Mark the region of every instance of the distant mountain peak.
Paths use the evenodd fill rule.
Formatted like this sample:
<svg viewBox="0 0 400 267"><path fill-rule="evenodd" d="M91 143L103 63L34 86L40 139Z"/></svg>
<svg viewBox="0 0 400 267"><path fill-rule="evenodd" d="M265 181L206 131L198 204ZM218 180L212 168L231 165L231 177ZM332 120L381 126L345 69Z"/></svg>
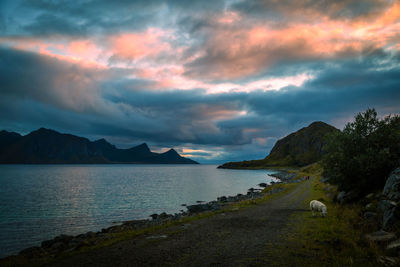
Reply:
<svg viewBox="0 0 400 267"><path fill-rule="evenodd" d="M93 141L83 137L58 132L50 129L41 128L23 136L12 132L0 131L0 163L44 163L48 164L55 163L140 163L167 164L196 164L197 162L180 156L173 148L164 153L156 153L152 152L146 143L127 149L120 149L109 143L103 138Z"/></svg>
<svg viewBox="0 0 400 267"><path fill-rule="evenodd" d="M172 148L170 149L166 152L164 153L174 154L178 154L177 151Z"/></svg>
<svg viewBox="0 0 400 267"><path fill-rule="evenodd" d="M105 144L109 144L109 143L106 139L102 138L100 139L99 139L93 142L96 142L94 143Z"/></svg>
<svg viewBox="0 0 400 267"><path fill-rule="evenodd" d="M147 144L147 142L146 144L145 142L137 146L138 147L149 148Z"/></svg>
<svg viewBox="0 0 400 267"><path fill-rule="evenodd" d="M41 127L41 128L38 129L28 134L30 135L43 134L47 134L51 133L60 134L60 133L54 130Z"/></svg>

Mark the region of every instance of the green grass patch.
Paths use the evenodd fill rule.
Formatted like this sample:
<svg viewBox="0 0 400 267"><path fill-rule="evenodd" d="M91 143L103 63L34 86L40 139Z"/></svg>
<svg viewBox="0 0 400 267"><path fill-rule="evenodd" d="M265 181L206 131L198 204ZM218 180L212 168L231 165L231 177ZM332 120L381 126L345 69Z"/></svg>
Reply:
<svg viewBox="0 0 400 267"><path fill-rule="evenodd" d="M287 230L283 233L279 244L267 244L267 256L277 260L270 266L377 266L376 260L377 256L382 254L380 248L366 241L363 237L364 230L361 217L361 207L356 205L342 206L331 201L327 193L332 190L332 187L319 181L322 171L320 166L316 165L312 165L301 169L298 176L303 176L308 175L312 177L311 181L311 187L309 195L304 201L303 205L305 210L294 213L291 218L291 222ZM309 202L314 199L322 201L327 207L328 215L324 218L320 215L313 217L311 211L309 211Z"/></svg>

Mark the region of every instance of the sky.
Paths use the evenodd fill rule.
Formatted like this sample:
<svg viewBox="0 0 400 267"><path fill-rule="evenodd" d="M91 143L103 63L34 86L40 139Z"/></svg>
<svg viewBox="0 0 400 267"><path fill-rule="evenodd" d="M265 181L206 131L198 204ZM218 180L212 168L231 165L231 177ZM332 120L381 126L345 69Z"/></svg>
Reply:
<svg viewBox="0 0 400 267"><path fill-rule="evenodd" d="M358 113L374 107L380 116L400 113L400 1L380 0L296 0L263 0L255 1L227 0L155 1L107 0L64 1L38 0L34 1L2 0L0 4L0 128L25 134L42 127L86 137L92 140L103 138L121 148L127 148L145 142L157 153L173 147L181 154L203 163L212 163L265 158L277 140L315 121L323 121L341 129Z"/></svg>

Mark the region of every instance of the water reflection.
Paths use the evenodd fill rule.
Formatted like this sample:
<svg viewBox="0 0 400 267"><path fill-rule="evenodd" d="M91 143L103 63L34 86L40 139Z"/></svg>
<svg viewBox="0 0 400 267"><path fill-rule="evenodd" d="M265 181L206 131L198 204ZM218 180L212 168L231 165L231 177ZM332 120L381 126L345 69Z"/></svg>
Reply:
<svg viewBox="0 0 400 267"><path fill-rule="evenodd" d="M212 165L0 165L0 256L16 252L25 247L39 244L42 240L51 238L60 234L77 234L89 231L96 231L109 226L115 221L146 218L151 214L163 212L174 213L182 209L181 204L194 204L197 200L210 201L222 195L233 195L239 193L246 193L247 189L255 186L261 182L268 182L267 171L221 170Z"/></svg>

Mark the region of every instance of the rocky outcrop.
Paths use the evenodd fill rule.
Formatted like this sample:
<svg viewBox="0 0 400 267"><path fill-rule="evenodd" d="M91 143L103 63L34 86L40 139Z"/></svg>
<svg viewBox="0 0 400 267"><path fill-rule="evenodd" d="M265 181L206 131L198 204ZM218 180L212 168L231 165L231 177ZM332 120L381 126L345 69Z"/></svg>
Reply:
<svg viewBox="0 0 400 267"><path fill-rule="evenodd" d="M393 233L388 232L381 230L378 231L370 234L365 235L367 236L365 237L370 241L378 243L388 243L396 239L396 235Z"/></svg>
<svg viewBox="0 0 400 267"><path fill-rule="evenodd" d="M397 168L392 172L387 180L384 188L382 193L381 200L379 203L379 210L383 212L383 220L382 225L384 229L389 229L394 227L395 225L400 223L400 206L399 208L400 200L400 168Z"/></svg>

